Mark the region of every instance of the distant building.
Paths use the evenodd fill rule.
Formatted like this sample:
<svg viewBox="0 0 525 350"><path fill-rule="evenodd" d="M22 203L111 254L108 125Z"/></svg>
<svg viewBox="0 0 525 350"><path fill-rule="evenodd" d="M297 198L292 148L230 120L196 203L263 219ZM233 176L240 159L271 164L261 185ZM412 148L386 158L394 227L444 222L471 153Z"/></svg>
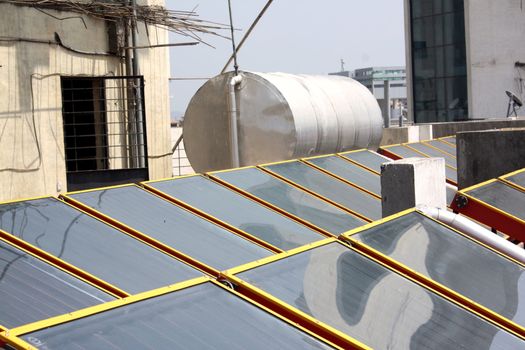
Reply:
<svg viewBox="0 0 525 350"><path fill-rule="evenodd" d="M330 75L336 75L348 77L353 78L354 76L354 71L349 71L345 70L343 71L332 73L327 73Z"/></svg>
<svg viewBox="0 0 525 350"><path fill-rule="evenodd" d="M367 87L373 94L379 100L384 98L384 81L386 80L390 82L390 99L407 99L406 84L406 69L402 66L395 66L393 67L372 67L357 69L354 71L353 78Z"/></svg>
<svg viewBox="0 0 525 350"><path fill-rule="evenodd" d="M513 91L520 98L524 99L525 55L525 21L523 4L519 1L509 0L405 0L405 16L409 115L413 116L415 123L438 122L505 117L508 100L505 90Z"/></svg>

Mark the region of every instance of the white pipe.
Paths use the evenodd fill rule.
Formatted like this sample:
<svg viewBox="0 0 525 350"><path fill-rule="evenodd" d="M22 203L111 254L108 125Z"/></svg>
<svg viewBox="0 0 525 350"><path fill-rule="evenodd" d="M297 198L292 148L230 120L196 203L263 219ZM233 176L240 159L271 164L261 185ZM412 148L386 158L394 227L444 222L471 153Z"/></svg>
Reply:
<svg viewBox="0 0 525 350"><path fill-rule="evenodd" d="M520 262L525 264L525 250L510 242L487 229L463 216L448 211L444 209L421 206L417 208L427 215L452 227L471 237Z"/></svg>
<svg viewBox="0 0 525 350"><path fill-rule="evenodd" d="M231 134L230 132L231 140L231 151L232 167L235 168L239 167L239 153L238 138L237 115L238 113L236 99L236 86L241 83L242 79L242 75L236 75L231 78L229 86L230 118L230 124Z"/></svg>

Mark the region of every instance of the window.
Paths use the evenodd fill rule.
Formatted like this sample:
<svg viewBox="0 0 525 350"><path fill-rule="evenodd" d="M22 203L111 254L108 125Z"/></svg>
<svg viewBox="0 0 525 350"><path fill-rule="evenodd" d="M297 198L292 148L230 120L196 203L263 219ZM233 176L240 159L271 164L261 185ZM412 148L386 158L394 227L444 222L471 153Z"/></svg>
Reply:
<svg viewBox="0 0 525 350"><path fill-rule="evenodd" d="M411 0L412 52L412 65L414 81L413 85L414 107L414 117L416 123L454 121L468 119L465 34L464 9L462 0Z"/></svg>
<svg viewBox="0 0 525 350"><path fill-rule="evenodd" d="M67 181L67 191L124 183L147 180L147 160L144 105L142 95L142 77L61 77L64 142Z"/></svg>

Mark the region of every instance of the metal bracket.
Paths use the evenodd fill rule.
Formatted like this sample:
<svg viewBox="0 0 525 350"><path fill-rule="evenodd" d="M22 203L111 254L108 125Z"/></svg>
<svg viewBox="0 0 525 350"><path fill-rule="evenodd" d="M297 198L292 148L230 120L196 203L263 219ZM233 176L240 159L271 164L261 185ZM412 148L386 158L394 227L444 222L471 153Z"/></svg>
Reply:
<svg viewBox="0 0 525 350"><path fill-rule="evenodd" d="M468 198L465 196L459 195L461 196L456 197L455 201L459 209L465 208L468 204Z"/></svg>

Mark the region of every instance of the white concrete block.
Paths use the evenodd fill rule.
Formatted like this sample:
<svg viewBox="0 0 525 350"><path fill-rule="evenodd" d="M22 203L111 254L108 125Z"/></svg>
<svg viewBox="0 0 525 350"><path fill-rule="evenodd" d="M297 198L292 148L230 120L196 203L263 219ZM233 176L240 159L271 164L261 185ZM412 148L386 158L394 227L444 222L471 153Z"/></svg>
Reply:
<svg viewBox="0 0 525 350"><path fill-rule="evenodd" d="M381 168L382 215L385 217L416 206L421 205L444 208L446 207L446 189L445 162L443 158L407 158L383 164Z"/></svg>

